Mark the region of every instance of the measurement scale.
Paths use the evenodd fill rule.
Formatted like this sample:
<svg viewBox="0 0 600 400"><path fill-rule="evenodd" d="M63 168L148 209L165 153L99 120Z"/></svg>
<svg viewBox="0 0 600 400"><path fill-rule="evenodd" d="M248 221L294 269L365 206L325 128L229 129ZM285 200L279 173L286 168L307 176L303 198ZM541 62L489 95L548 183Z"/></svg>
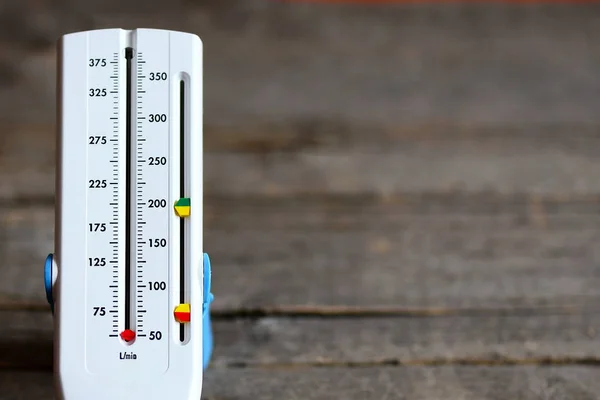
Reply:
<svg viewBox="0 0 600 400"><path fill-rule="evenodd" d="M58 139L55 250L45 261L45 279L47 296L55 315L55 371L58 397L69 400L144 399L200 399L203 373L210 357L212 340L208 306L211 300L209 258L203 253L202 184L202 43L196 35L180 32L151 29L103 29L67 34L60 39L58 57Z"/></svg>

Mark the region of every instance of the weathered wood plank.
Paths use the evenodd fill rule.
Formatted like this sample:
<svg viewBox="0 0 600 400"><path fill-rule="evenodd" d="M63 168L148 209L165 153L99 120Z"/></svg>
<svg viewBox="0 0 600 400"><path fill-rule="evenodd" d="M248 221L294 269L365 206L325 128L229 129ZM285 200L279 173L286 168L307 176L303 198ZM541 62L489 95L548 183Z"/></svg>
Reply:
<svg viewBox="0 0 600 400"><path fill-rule="evenodd" d="M503 400L510 399L533 400L596 400L600 391L600 369L588 367L482 367L478 368L447 366L443 367L413 367L407 368L377 367L352 369L344 368L284 369L280 370L250 369L210 369L206 372L203 387L203 400L298 400L302 399L321 400L339 399L358 400L445 400L449 399L474 400ZM30 399L47 400L53 399L52 373L36 372L20 372L0 371L0 399L5 400Z"/></svg>
<svg viewBox="0 0 600 400"><path fill-rule="evenodd" d="M571 125L544 127L471 128L467 127L410 127L387 130L382 127L362 130L358 127L337 128L317 123L312 133L303 133L298 127L280 131L267 125L252 126L236 131L232 128L206 127L205 192L212 195L264 195L310 193L357 194L370 193L384 195L403 193L463 191L469 193L492 191L506 194L517 193L536 193L540 195L573 194L600 194L600 162L596 156L600 151L599 126ZM55 132L47 125L9 125L3 127L4 134L0 137L0 199L51 198L55 190Z"/></svg>
<svg viewBox="0 0 600 400"><path fill-rule="evenodd" d="M5 28L0 36L6 54L4 64L7 85L0 92L0 116L22 121L51 121L54 117L54 70L52 56L47 63L25 51L46 46L63 33L76 30L121 26L177 29L200 34L205 41L205 70L206 117L213 122L237 121L240 125L254 119L282 120L308 117L337 115L346 120L395 124L438 121L488 122L573 121L600 121L595 105L600 84L598 51L594 45L600 35L600 14L596 5L515 5L489 4L369 6L308 4L238 0L206 2L136 1L72 1L38 2L3 8L0 12Z"/></svg>
<svg viewBox="0 0 600 400"><path fill-rule="evenodd" d="M0 369L16 368L33 369L44 369L51 370L53 363L53 333L54 329L52 315L48 312L12 312L0 311ZM0 382L0 398L2 398L3 386Z"/></svg>
<svg viewBox="0 0 600 400"><path fill-rule="evenodd" d="M211 255L214 264L213 287L216 295L215 310L279 306L438 307L586 306L596 304L600 289L600 254L596 245L600 239L600 202L597 198L543 199L522 196L504 197L491 194L475 196L408 196L391 198L361 197L228 198L224 197L206 197L204 249ZM32 206L0 209L0 249L4 262L0 284L0 299L43 302L42 265L47 253L53 251L53 208Z"/></svg>
<svg viewBox="0 0 600 400"><path fill-rule="evenodd" d="M417 365L462 363L471 365L495 363L518 364L556 362L592 362L600 359L599 339L600 318L596 317L597 310L581 314L509 316L465 316L410 318L263 318L256 320L216 321L214 327L216 342L213 366L275 364L337 365L398 364Z"/></svg>
<svg viewBox="0 0 600 400"><path fill-rule="evenodd" d="M237 308L281 305L327 305L407 307L488 307L583 304L594 304L599 285L598 253L595 249L599 234L594 210L599 203L591 198L580 202L545 201L523 197L501 198L494 195L469 197L459 196L408 196L391 199L360 198L348 199L299 197L295 200L241 199L229 202L224 199L208 207L205 249L212 255L215 271L213 275L217 307Z"/></svg>
<svg viewBox="0 0 600 400"><path fill-rule="evenodd" d="M0 255L5 259L5 263L0 269L0 303L20 299L25 301L34 299L40 302L44 301L45 297L43 277L43 264L46 256L54 251L54 211L47 206L43 207L33 206L15 209L0 209Z"/></svg>
<svg viewBox="0 0 600 400"><path fill-rule="evenodd" d="M587 400L597 399L599 370L579 367L563 368L539 368L531 367L509 368L482 368L442 367L438 368L410 368L320 369L276 371L246 370L218 370L207 373L204 393L207 398L220 399L234 398L240 399L313 399L317 400L337 398L362 400L411 399L444 400L448 399L499 400L509 399L538 400L560 399Z"/></svg>
<svg viewBox="0 0 600 400"><path fill-rule="evenodd" d="M460 143L437 148L433 146L419 150L389 151L377 153L366 153L355 151L334 154L316 151L310 153L278 154L266 158L255 155L226 154L215 156L209 154L205 156L207 191L239 195L247 194L294 193L329 193L352 194L371 193L386 195L402 192L416 193L433 191L448 192L455 190L474 192L490 190L508 194L528 192L543 195L560 193L592 194L600 192L600 185L596 178L600 172L600 163L580 155L569 155L564 158L535 151L505 154L474 145L470 150L460 149Z"/></svg>
<svg viewBox="0 0 600 400"><path fill-rule="evenodd" d="M596 309L588 310L575 310L571 313L517 314L458 315L443 317L340 317L330 316L326 318L304 317L298 318L280 317L223 319L215 315L213 323L215 346L212 362L212 367L297 365L312 366L363 366L377 364L430 365L463 364L472 365L493 364L600 363L600 316ZM0 368L52 369L52 344L53 322L49 312L0 311Z"/></svg>

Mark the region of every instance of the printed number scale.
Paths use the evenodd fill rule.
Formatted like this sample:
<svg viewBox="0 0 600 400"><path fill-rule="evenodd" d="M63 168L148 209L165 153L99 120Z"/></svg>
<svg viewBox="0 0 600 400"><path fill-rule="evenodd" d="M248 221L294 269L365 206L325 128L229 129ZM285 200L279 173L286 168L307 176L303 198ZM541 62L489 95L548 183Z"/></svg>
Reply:
<svg viewBox="0 0 600 400"><path fill-rule="evenodd" d="M209 259L203 252L202 79L202 43L197 36L183 32L149 29L104 29L67 34L60 39L58 50L58 137L55 251L45 261L45 280L47 296L54 312L55 326L55 377L58 397L69 400L144 399L200 399L203 371L210 357L212 342L208 307L211 300Z"/></svg>

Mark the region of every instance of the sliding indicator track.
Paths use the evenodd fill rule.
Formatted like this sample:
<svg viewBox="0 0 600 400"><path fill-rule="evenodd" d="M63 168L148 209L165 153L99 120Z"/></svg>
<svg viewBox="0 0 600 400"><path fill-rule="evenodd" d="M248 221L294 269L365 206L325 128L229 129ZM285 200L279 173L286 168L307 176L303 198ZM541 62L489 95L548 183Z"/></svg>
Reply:
<svg viewBox="0 0 600 400"><path fill-rule="evenodd" d="M178 214L180 217L180 234L179 238L180 248L179 276L180 304L185 305L187 289L186 284L187 271L186 248L187 241L186 226L186 217L191 214L191 209L189 199L187 196L186 151L186 105L187 103L186 98L185 81L181 80L179 86L179 128L180 148L179 155L180 161L179 165L180 177L179 184L180 194L180 198L179 202L184 202L182 206L187 208L180 208ZM180 310L177 320L181 322L180 327L179 338L181 342L185 342L186 338L185 321L189 321L189 310Z"/></svg>

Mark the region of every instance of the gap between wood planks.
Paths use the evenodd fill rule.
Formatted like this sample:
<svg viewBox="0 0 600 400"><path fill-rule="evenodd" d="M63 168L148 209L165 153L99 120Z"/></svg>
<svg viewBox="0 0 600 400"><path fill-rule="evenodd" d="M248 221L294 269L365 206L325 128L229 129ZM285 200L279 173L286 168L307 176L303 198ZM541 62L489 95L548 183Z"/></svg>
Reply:
<svg viewBox="0 0 600 400"><path fill-rule="evenodd" d="M219 366L219 368L251 368L270 369L323 368L367 368L388 366L393 367L429 367L454 366L557 366L587 366L600 367L600 357L538 357L518 359L504 358L496 360L490 359L460 358L444 358L403 360L397 359L383 359L364 362L332 361L299 362L289 363L262 363L236 362L228 363L223 366Z"/></svg>
<svg viewBox="0 0 600 400"><path fill-rule="evenodd" d="M416 359L406 360L390 358L385 358L367 361L342 361L328 360L304 362L222 362L217 366L211 368L222 369L243 369L248 368L270 370L278 370L324 368L353 368L392 367L431 367L454 366L480 367L531 366L577 366L600 367L600 357L590 356L568 356L560 357L549 357L512 358L504 357L496 359L486 358L469 358L437 357L429 359ZM53 345L51 341L39 341L37 342L0 342L0 370L27 371L44 371L53 369L52 361Z"/></svg>
<svg viewBox="0 0 600 400"><path fill-rule="evenodd" d="M245 308L213 310L210 315L216 320L233 320L241 318L254 319L269 317L302 318L306 317L317 318L358 318L381 317L420 318L460 316L464 317L491 316L523 316L546 315L576 314L585 311L600 311L600 307L583 307L575 305L566 305L562 306L536 306L486 307L476 308L472 307L456 308L433 307L429 308L375 307L329 306L288 306ZM0 311L48 312L49 307L46 303L15 301L1 301L0 306Z"/></svg>

